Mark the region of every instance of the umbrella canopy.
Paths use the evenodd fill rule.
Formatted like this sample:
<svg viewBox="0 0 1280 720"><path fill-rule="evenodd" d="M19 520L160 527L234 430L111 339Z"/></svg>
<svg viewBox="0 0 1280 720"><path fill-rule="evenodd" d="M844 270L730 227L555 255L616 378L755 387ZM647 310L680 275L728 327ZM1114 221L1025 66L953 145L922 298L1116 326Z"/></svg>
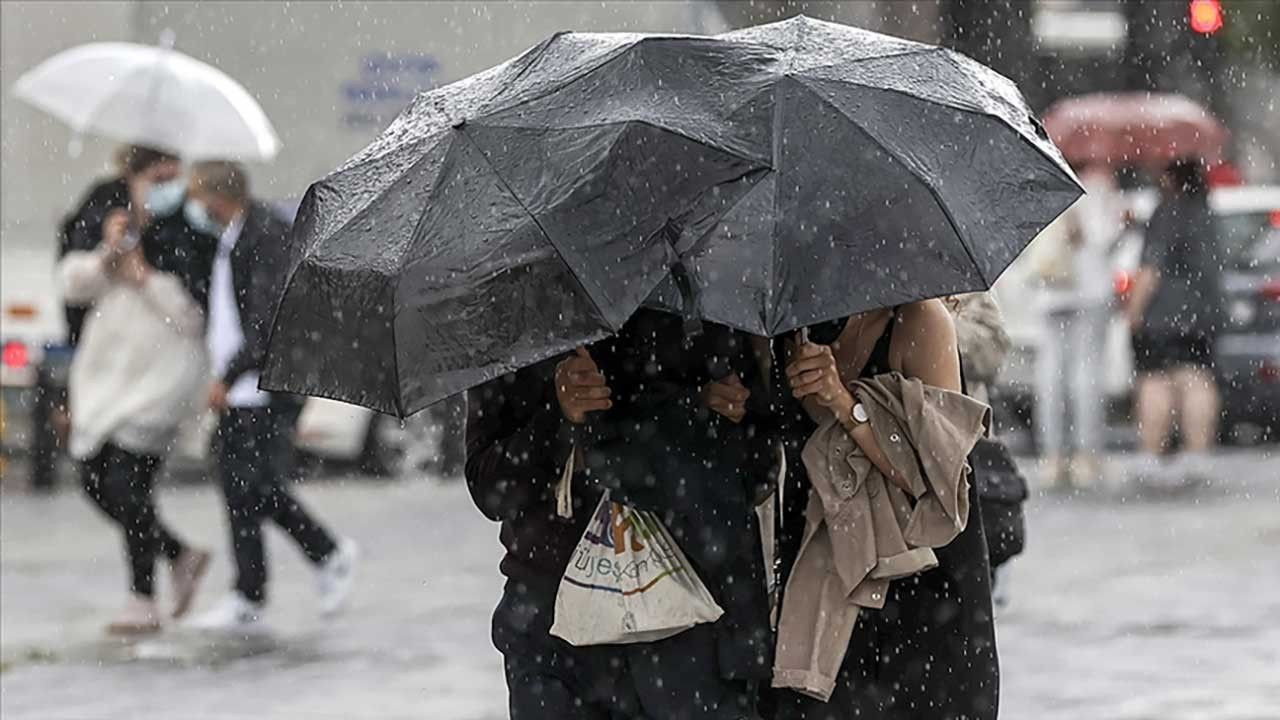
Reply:
<svg viewBox="0 0 1280 720"><path fill-rule="evenodd" d="M174 152L188 159L212 158L248 160L266 160L275 156L281 144L260 105L240 84L216 68L168 47L116 42L83 44L52 56L21 76L12 88L14 95L67 123L77 134L92 133L123 142L145 145Z"/></svg>
<svg viewBox="0 0 1280 720"><path fill-rule="evenodd" d="M810 324L866 310L967 291L987 290L1028 243L1083 193L1078 182L1011 80L954 51L830 23L799 18L724 34L719 38L738 47L767 47L778 59L753 96L732 110L733 118L770 127L770 170L738 180L733 192L708 193L691 213L679 218L680 238L674 242L704 318L763 335L777 335ZM675 277L665 281L649 302L663 308L688 309Z"/></svg>
<svg viewBox="0 0 1280 720"><path fill-rule="evenodd" d="M715 37L561 33L505 65L420 96L372 145L307 191L293 238L290 277L275 323L262 383L267 388L330 396L403 415L439 398L616 331L643 302L768 336L870 307L987 287L1030 239L1081 194L1076 181L1008 79L949 51L839 25L801 18Z"/></svg>
<svg viewBox="0 0 1280 720"><path fill-rule="evenodd" d="M1044 125L1067 159L1076 164L1101 163L1114 167L1131 165L1160 172L1173 160L1183 157L1200 157L1212 166L1222 159L1228 136L1226 128L1203 106L1182 95L1141 92L1127 93L1098 93L1062 99L1049 108L1044 119Z"/></svg>

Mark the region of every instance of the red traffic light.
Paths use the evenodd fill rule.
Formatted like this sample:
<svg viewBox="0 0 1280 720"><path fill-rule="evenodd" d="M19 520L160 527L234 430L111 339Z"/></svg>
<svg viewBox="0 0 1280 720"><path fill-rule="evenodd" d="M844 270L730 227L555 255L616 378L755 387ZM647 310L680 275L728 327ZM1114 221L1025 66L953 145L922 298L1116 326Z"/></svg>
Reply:
<svg viewBox="0 0 1280 720"><path fill-rule="evenodd" d="M1221 0L1190 0L1188 12L1189 23L1193 31L1206 35L1215 33L1223 27L1223 11Z"/></svg>

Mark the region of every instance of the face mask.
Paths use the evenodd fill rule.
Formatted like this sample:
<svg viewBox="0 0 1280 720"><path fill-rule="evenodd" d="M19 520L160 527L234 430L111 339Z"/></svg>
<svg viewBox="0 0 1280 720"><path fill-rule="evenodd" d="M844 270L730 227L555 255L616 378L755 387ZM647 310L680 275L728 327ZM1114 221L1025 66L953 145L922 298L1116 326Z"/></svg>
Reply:
<svg viewBox="0 0 1280 720"><path fill-rule="evenodd" d="M202 233L216 237L221 235L224 229L220 224L211 217L205 204L197 199L188 199L183 208L184 217L192 228Z"/></svg>
<svg viewBox="0 0 1280 720"><path fill-rule="evenodd" d="M171 215L179 209L186 191L186 182L180 178L162 183L153 184L148 190L145 201L146 210L154 216L162 217Z"/></svg>

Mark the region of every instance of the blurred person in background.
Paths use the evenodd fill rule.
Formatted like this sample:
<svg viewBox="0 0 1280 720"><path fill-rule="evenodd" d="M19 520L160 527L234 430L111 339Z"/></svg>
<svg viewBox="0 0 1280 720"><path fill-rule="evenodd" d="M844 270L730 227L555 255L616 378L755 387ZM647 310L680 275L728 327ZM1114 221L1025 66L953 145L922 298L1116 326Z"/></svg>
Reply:
<svg viewBox="0 0 1280 720"><path fill-rule="evenodd" d="M1048 460L1051 484L1060 488L1091 484L1100 478L1105 422L1102 362L1113 294L1111 254L1126 225L1127 212L1117 191L1114 173L1106 165L1092 164L1080 167L1079 176L1087 193L1058 220L1041 241L1036 270L1045 284L1046 335L1038 356L1036 417L1040 451Z"/></svg>
<svg viewBox="0 0 1280 720"><path fill-rule="evenodd" d="M204 303L203 281L207 279L207 268L201 265L207 258L198 257L201 248L211 243L190 243L194 232L176 211L181 204L182 192L181 163L176 156L158 149L136 145L126 145L119 147L113 158L116 170L112 176L94 183L78 206L63 221L58 231L59 259L74 251L91 251L102 241L104 220L112 210L131 208L131 198L155 188L157 203L156 221L143 224L144 249L153 265L160 261L163 270L177 273L199 302ZM59 437L65 439L69 432L69 419L64 388L47 388L55 394L46 401L50 403L50 420ZM68 345L74 349L78 344L88 308L83 304L63 301ZM197 257L187 256L194 251Z"/></svg>
<svg viewBox="0 0 1280 720"><path fill-rule="evenodd" d="M171 155L144 148L130 148L125 157L127 209L109 209L101 219L101 239L89 248L69 246L57 266L66 303L87 309L80 345L72 364L69 382L71 425L70 452L80 463L84 489L93 502L122 530L131 573L131 594L122 613L106 628L113 634L141 634L161 629L161 614L155 602L154 564L160 554L169 559L174 595L171 617L184 615L208 566L209 554L180 541L157 517L152 491L155 473L177 434L180 421L193 413L207 371L202 339L204 307L212 239L188 228L178 212L184 193L179 160ZM89 245L91 239L82 235L73 241Z"/></svg>
<svg viewBox="0 0 1280 720"><path fill-rule="evenodd" d="M286 484L293 474L292 430L302 405L296 397L258 390L258 377L285 274L287 227L267 206L251 198L247 174L237 163L210 160L193 165L184 213L192 224L219 238L211 275L207 339L214 379L208 391L209 408L221 415L215 439L237 573L233 590L219 605L195 621L205 629L244 629L260 624L266 598L267 570L261 523L270 519L286 531L316 568L321 612L329 616L341 610L350 592L358 552L354 541L337 538L318 523L289 491Z"/></svg>
<svg viewBox="0 0 1280 720"><path fill-rule="evenodd" d="M978 442L971 456L978 492L992 578L993 599L997 607L1004 607L1009 602L1008 581L1002 569L1007 562L1021 553L1025 544L1025 521L1023 505L1028 495L1027 483L1004 444L992 435L992 428L988 427L987 436ZM971 397L990 405L991 389L1012 345L999 307L991 292L976 292L948 297L944 301L954 320L965 388Z"/></svg>
<svg viewBox="0 0 1280 720"><path fill-rule="evenodd" d="M1194 157L1173 162L1160 180L1164 197L1148 223L1139 269L1124 313L1133 332L1134 363L1138 375L1137 410L1141 448L1139 475L1148 479L1169 478L1187 481L1201 480L1207 472L1206 459L1216 441L1220 402L1213 369L1214 342L1223 316L1220 246L1214 219L1208 205L1208 187L1202 162ZM1182 450L1167 467L1161 467L1160 457L1171 452L1170 437L1174 416L1178 417Z"/></svg>

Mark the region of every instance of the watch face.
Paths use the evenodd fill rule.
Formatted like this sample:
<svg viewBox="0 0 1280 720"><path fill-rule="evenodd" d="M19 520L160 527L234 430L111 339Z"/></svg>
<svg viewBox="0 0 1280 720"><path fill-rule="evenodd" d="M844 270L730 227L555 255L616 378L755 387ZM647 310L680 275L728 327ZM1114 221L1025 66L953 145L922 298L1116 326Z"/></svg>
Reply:
<svg viewBox="0 0 1280 720"><path fill-rule="evenodd" d="M864 407L861 403L857 403L853 406L852 413L853 419L859 423L864 423L868 421L868 416Z"/></svg>

